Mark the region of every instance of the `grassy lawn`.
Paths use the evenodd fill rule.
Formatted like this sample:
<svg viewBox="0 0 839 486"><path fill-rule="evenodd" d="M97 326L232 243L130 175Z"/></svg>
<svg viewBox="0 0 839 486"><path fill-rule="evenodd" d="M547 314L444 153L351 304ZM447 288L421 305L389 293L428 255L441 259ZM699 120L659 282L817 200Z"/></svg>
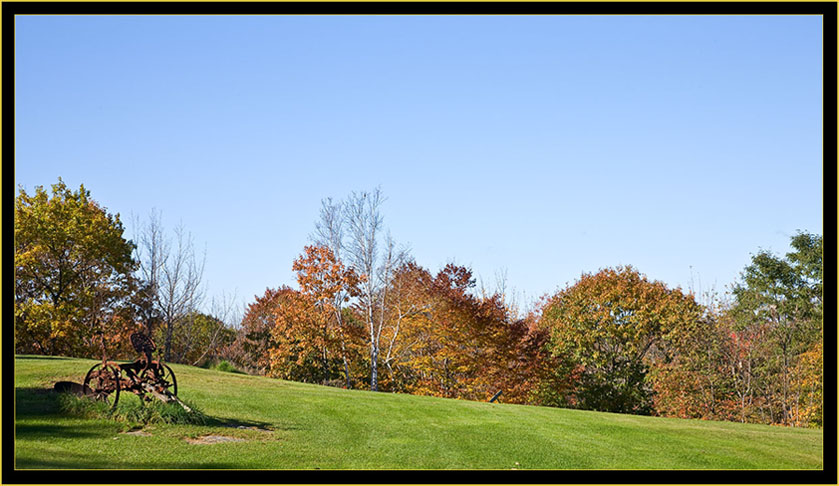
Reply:
<svg viewBox="0 0 839 486"><path fill-rule="evenodd" d="M15 460L17 468L234 468L257 469L658 469L821 469L823 465L823 432L759 425L658 418L348 390L172 365L178 379L180 397L197 406L214 420L211 426L151 424L142 431L150 435L125 434L125 425L110 420L75 418L60 414L55 393L47 392L57 380L82 381L85 372L96 361L64 358L18 356L15 361ZM236 442L197 444L185 440L210 434L244 439ZM134 395L124 394L120 401L139 400Z"/></svg>

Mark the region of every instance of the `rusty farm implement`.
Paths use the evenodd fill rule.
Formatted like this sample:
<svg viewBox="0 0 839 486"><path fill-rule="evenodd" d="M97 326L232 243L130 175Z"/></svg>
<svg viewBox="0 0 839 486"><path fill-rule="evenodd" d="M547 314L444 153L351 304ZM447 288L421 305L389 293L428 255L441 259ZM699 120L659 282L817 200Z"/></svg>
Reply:
<svg viewBox="0 0 839 486"><path fill-rule="evenodd" d="M59 391L70 391L89 396L107 403L113 411L116 407L121 395L127 392L136 394L142 400L147 402L156 399L167 403L176 402L186 410L191 411L177 396L178 392L177 380L173 371L161 358L158 349L158 359L153 359L152 354L156 349L154 341L145 334L137 332L130 335L131 346L142 355L133 362L120 364L106 358L103 339L103 360L90 368L85 377L82 385L70 382L57 382L54 388Z"/></svg>

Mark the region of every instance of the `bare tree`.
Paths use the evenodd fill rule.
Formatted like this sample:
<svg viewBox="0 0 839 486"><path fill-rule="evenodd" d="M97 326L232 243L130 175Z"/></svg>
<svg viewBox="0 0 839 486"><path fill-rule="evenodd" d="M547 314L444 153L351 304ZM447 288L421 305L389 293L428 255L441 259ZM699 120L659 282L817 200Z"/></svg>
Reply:
<svg viewBox="0 0 839 486"><path fill-rule="evenodd" d="M209 342L206 346L202 354L195 360L191 364L195 366L199 365L210 352L217 352L221 344L220 339L225 329L232 331L238 327L242 321L244 309L244 305L238 302L235 291L230 297L225 292L217 299L213 297L210 308L210 314L216 321L216 326L211 332Z"/></svg>
<svg viewBox="0 0 839 486"><path fill-rule="evenodd" d="M315 233L309 237L318 245L329 248L332 252L336 261L341 262L344 234L343 230L344 220L344 206L342 202L333 202L332 198L328 198L322 201L319 220L315 224ZM338 331L345 377L345 384L347 388L351 388L351 384L349 368L349 360L347 354L345 324L342 311L349 293L349 289L345 289L336 293L333 299L334 316Z"/></svg>
<svg viewBox="0 0 839 486"><path fill-rule="evenodd" d="M372 390L378 390L378 367L380 359L380 343L382 334L387 322L388 286L396 267L407 258L407 250L398 250L389 234L384 239L383 255L379 255L380 245L383 235L383 218L380 209L385 199L379 187L373 191L352 192L345 201L335 202L330 198L323 200L315 231L310 237L315 244L327 247L332 251L338 261L354 269L357 274L363 276L357 302L362 310L370 347L371 372L370 385ZM335 295L335 317L340 333L346 383L350 386L348 359L345 347L345 325L342 311L350 291L346 290Z"/></svg>
<svg viewBox="0 0 839 486"><path fill-rule="evenodd" d="M361 285L360 304L363 310L369 336L371 367L371 390L378 391L378 364L380 348L380 340L384 327L388 293L387 289L389 281L400 257L400 252L396 252L392 239L387 235L385 253L381 259L378 253L383 221L380 207L384 200L379 187L371 192L351 193L344 207L345 221L349 228L347 251L349 263L359 273L366 277Z"/></svg>
<svg viewBox="0 0 839 486"><path fill-rule="evenodd" d="M537 302L532 302L528 303L527 294L523 291L519 291L508 283L508 269L504 267L495 271L494 275L495 281L494 286L491 290L485 282L483 278L479 277L479 294L482 299L488 299L494 296L500 298L500 301L509 314L509 321L514 322L524 318L537 307Z"/></svg>
<svg viewBox="0 0 839 486"><path fill-rule="evenodd" d="M140 225L136 258L140 261L140 277L145 281L150 297L152 308L147 310L147 319L146 326L150 334L156 324L164 325L164 360L170 360L172 356L172 339L178 326L187 315L197 310L203 299L203 290L201 286L206 258L206 251L200 261L196 257L191 235L186 233L182 223L174 229L174 241L166 237L159 211L152 210L147 223Z"/></svg>
<svg viewBox="0 0 839 486"><path fill-rule="evenodd" d="M164 237L160 212L154 208L150 212L148 222L143 224L135 214L133 219L135 235L134 239L137 243L135 251L135 259L139 261L138 278L142 283L142 299L140 304L139 314L146 329L147 334L151 336L160 319L157 302L163 265L169 252L169 246Z"/></svg>
<svg viewBox="0 0 839 486"><path fill-rule="evenodd" d="M381 193L379 188L372 193L364 192L358 193L352 192L344 209L346 220L350 228L348 251L350 263L364 279L361 285L361 304L364 311L365 322L368 328L371 365L371 390L378 391L378 379L377 366L379 350L379 331L376 327L374 312L376 308L375 298L381 289L377 277L377 258L378 234L382 228L383 218L379 210L382 200Z"/></svg>
<svg viewBox="0 0 839 486"><path fill-rule="evenodd" d="M309 236L316 245L326 247L330 249L337 260L341 261L341 251L343 248L344 204L340 201L336 203L330 197L321 201L321 208L319 218L315 225L315 233Z"/></svg>

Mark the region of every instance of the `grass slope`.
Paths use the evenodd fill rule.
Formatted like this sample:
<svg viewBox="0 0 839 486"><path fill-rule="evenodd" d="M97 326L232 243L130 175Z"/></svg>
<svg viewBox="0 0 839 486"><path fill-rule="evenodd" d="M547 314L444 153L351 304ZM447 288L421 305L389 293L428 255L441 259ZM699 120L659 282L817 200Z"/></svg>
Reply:
<svg viewBox="0 0 839 486"><path fill-rule="evenodd" d="M404 395L339 389L174 365L179 385L179 395L214 419L212 426L154 424L146 427L147 436L123 434L124 425L110 420L67 417L59 412L55 394L44 391L60 380L82 381L85 371L96 361L65 358L18 356L15 361L15 459L17 468L220 468L267 469L620 469L821 469L823 464L822 431L743 424L659 418ZM185 440L209 434L236 437L246 441L194 445ZM238 425L261 427L271 431L234 427ZM134 395L124 395L120 400L138 400Z"/></svg>

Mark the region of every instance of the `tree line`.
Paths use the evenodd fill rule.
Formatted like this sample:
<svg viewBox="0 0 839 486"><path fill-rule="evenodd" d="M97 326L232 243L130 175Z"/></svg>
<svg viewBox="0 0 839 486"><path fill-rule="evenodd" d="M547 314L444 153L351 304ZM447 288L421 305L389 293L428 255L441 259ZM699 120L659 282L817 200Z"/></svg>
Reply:
<svg viewBox="0 0 839 486"><path fill-rule="evenodd" d="M236 312L230 301L212 300L206 312L202 285L204 262L195 252L191 236L180 225L167 235L160 213L153 211L147 221L134 221L138 233L133 240L127 239L120 215L111 214L92 198L83 185L74 192L60 179L49 192L39 185L31 195L21 188L14 206L15 288L14 315L16 353L94 357L102 357L103 352L112 359L130 359L135 353L128 340L131 333L141 331L154 338L166 360L196 365L213 359L235 339Z"/></svg>
<svg viewBox="0 0 839 486"><path fill-rule="evenodd" d="M555 294L542 297L529 312L521 312L503 289L478 289L471 268L450 263L434 273L416 262L408 250L396 244L384 227L381 209L385 199L380 190L353 192L343 200L324 199L309 243L291 264L298 286L269 288L249 303L240 319L230 306L216 306L212 312L199 312L202 267L181 227L172 239L164 238L158 216L152 215L135 243L122 237L122 223L91 200L87 191L71 192L59 180L50 199L41 187L33 197L21 190L15 205L15 312L16 352L98 356L97 337L106 337L127 356L126 336L138 328L153 335L172 361L197 364L224 358L249 373L334 386L485 401L500 392L502 402L628 413L799 426L821 426L823 413L822 236L801 232L791 238L791 251L782 257L759 250L728 294L695 294L651 280L630 265L587 273Z"/></svg>

